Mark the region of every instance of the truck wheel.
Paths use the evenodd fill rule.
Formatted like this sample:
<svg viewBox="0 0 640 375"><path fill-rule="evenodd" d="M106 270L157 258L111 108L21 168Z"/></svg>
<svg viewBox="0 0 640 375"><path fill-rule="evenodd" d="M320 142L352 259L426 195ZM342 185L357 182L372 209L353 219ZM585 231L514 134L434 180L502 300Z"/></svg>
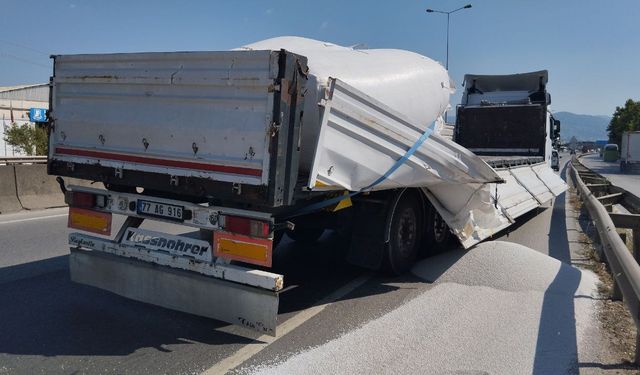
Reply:
<svg viewBox="0 0 640 375"><path fill-rule="evenodd" d="M445 250L450 242L452 237L452 235L448 226L444 220L434 207L430 207L428 214L426 226L427 232L427 239L430 249L430 253L436 253Z"/></svg>
<svg viewBox="0 0 640 375"><path fill-rule="evenodd" d="M316 242L320 238L324 232L324 228L306 227L300 227L296 226L294 230L287 229L286 232L288 237L297 242L305 243L307 244Z"/></svg>
<svg viewBox="0 0 640 375"><path fill-rule="evenodd" d="M422 215L421 202L414 195L408 194L404 194L400 199L393 212L390 227L390 232L389 241L386 246L385 257L385 267L392 275L400 275L408 271L416 260L421 241Z"/></svg>

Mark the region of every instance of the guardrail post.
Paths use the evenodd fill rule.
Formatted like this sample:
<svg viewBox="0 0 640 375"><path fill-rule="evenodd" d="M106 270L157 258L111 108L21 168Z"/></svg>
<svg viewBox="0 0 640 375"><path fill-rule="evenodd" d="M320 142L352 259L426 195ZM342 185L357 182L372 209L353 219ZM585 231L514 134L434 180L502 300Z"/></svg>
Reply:
<svg viewBox="0 0 640 375"><path fill-rule="evenodd" d="M622 301L623 299L623 294L619 285L614 276L613 279L613 287L611 299L613 301Z"/></svg>
<svg viewBox="0 0 640 375"><path fill-rule="evenodd" d="M606 261L602 242L600 239L597 231L595 231L595 239L594 243L596 259L599 263L600 262Z"/></svg>

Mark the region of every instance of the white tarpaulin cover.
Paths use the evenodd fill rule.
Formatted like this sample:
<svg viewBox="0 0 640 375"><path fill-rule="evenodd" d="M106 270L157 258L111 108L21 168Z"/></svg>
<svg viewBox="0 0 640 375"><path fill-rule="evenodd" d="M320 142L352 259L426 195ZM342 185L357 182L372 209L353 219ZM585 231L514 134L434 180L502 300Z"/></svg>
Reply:
<svg viewBox="0 0 640 375"><path fill-rule="evenodd" d="M422 187L445 182L457 184L496 182L501 180L494 170L476 155L456 143L446 140L412 123L404 116L358 90L337 79L332 79L327 92L327 98L323 100L324 114L309 181L309 188L358 191L363 189L376 190L403 187ZM428 138L390 174L392 168L427 131ZM378 184L372 185L382 177Z"/></svg>
<svg viewBox="0 0 640 375"><path fill-rule="evenodd" d="M423 188L423 190L439 213L460 241L464 248L468 248L477 243L493 235L509 226L512 222L503 212L501 207L495 205L495 201L491 195L490 188L491 184L460 184L445 183Z"/></svg>
<svg viewBox="0 0 640 375"><path fill-rule="evenodd" d="M308 187L313 189L361 191L413 186L421 188L466 249L467 248L507 227L518 217L540 206L566 190L566 184L544 162L536 165L524 165L498 171L492 168L476 155L455 143L418 128L400 114L337 79L332 79L323 102L324 114ZM424 142L416 146L416 140L428 135Z"/></svg>
<svg viewBox="0 0 640 375"><path fill-rule="evenodd" d="M496 184L496 189L492 191L494 198L497 196L498 203L504 208L511 219L514 219L531 210L539 206L538 201L521 185L517 181L509 170L502 170L497 173L507 182L503 184Z"/></svg>
<svg viewBox="0 0 640 375"><path fill-rule="evenodd" d="M550 168L548 164L543 162L532 166L525 165L508 169L499 170L498 175L504 179L506 183L493 185L491 192L494 199L497 199L498 205L504 209L511 220L515 219L547 202L563 193L567 188L566 183Z"/></svg>
<svg viewBox="0 0 640 375"><path fill-rule="evenodd" d="M441 116L449 105L449 97L456 90L447 72L441 64L429 58L410 51L394 49L356 49L335 44L301 37L283 36L260 41L241 47L242 50L275 50L284 49L307 57L309 70L305 96L300 165L302 170L310 170L320 127L322 113L318 104L324 96L330 77L336 78L400 113L413 124L423 130Z"/></svg>
<svg viewBox="0 0 640 375"><path fill-rule="evenodd" d="M543 181L548 189L552 192L555 197L567 190L567 186L565 182L545 163L543 163L532 167L537 176Z"/></svg>
<svg viewBox="0 0 640 375"><path fill-rule="evenodd" d="M538 176L532 168L528 167L522 167L520 168L514 168L510 169L511 173L520 184L541 204L542 204L552 199L554 195L541 179Z"/></svg>
<svg viewBox="0 0 640 375"><path fill-rule="evenodd" d="M304 38L280 37L254 43L240 48L247 50L271 50L284 49L307 57L309 70L302 126L301 157L301 171L309 172L308 188L315 190L348 190L353 192L404 187L420 187L466 248L509 226L514 218L534 208L554 195L528 165L519 173L516 168L505 174L508 186L498 187L498 203L492 193L498 181L503 181L498 173L475 154L448 139L432 133L432 129L442 129L442 115L449 105L449 97L454 91L454 86L442 65L426 57L407 51L387 49L356 49ZM542 170L538 173L546 180L553 180Z"/></svg>
<svg viewBox="0 0 640 375"><path fill-rule="evenodd" d="M385 189L401 187L421 187L440 214L464 245L468 247L494 234L511 223L500 207L495 205L490 193L491 182L502 181L496 172L479 157L457 144L416 126L401 114L339 80L332 79L323 102L324 114L309 182L309 188L328 190L345 190L356 191ZM420 138L426 138L421 144Z"/></svg>

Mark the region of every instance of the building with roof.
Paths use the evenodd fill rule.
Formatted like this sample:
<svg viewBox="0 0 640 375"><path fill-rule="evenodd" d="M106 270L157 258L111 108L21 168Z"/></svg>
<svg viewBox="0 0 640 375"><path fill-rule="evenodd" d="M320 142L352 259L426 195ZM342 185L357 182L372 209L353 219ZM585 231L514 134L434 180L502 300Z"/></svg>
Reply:
<svg viewBox="0 0 640 375"><path fill-rule="evenodd" d="M17 149L15 149L4 141L4 135L7 129L14 123L19 125L26 124L36 125L30 121L29 112L31 108L41 108L48 109L49 105L49 83L43 84L37 84L13 86L0 86L0 156L22 156Z"/></svg>

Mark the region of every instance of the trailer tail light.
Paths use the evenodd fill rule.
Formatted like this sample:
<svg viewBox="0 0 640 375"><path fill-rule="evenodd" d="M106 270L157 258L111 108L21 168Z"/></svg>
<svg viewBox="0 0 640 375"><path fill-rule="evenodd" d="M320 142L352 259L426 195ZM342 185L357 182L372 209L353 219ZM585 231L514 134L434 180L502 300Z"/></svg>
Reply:
<svg viewBox="0 0 640 375"><path fill-rule="evenodd" d="M85 192L81 192L67 191L65 194L65 201L69 206L83 208L104 208L106 205L106 196L102 195Z"/></svg>
<svg viewBox="0 0 640 375"><path fill-rule="evenodd" d="M112 214L95 211L71 206L69 208L68 227L77 229L108 236L111 234Z"/></svg>
<svg viewBox="0 0 640 375"><path fill-rule="evenodd" d="M224 216L224 231L255 237L264 238L268 238L270 233L270 227L269 222L234 216Z"/></svg>

